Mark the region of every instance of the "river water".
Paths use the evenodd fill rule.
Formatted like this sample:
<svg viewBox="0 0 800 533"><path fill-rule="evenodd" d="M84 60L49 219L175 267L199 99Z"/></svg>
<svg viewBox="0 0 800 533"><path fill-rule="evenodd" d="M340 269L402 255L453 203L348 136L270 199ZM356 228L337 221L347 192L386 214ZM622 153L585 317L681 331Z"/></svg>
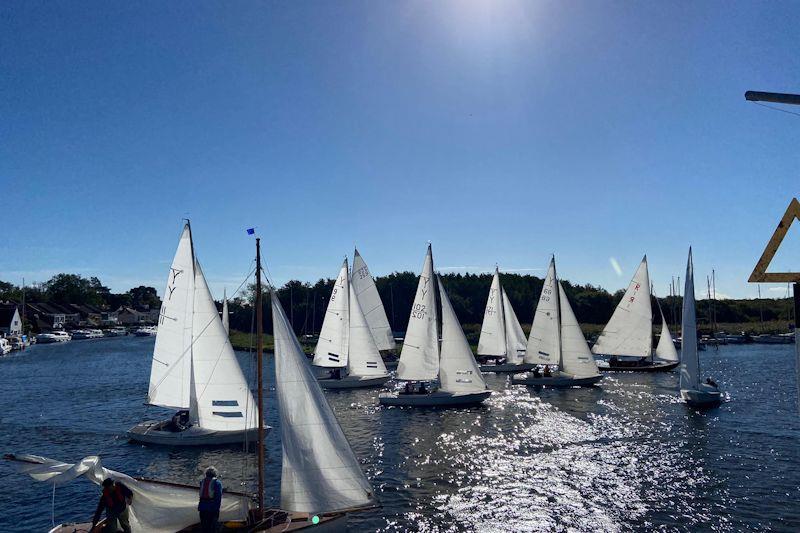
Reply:
<svg viewBox="0 0 800 533"><path fill-rule="evenodd" d="M377 407L377 391L328 392L329 399L382 504L382 509L350 516L351 530L360 531L800 531L800 432L792 346L743 345L700 352L704 374L713 375L730 397L720 408L702 413L691 412L677 398L677 374L609 374L597 388L537 391L509 384L507 377L486 375L494 394L483 407L445 410L421 410ZM227 488L251 491L255 478L255 455L236 448L209 450L155 448L131 444L119 435L141 420L171 414L145 405L153 338L122 337L37 346L0 359L0 451L30 453L72 462L88 455L101 454L105 466L132 475L195 484L208 464L216 465ZM51 487L16 473L0 460L0 531L45 531L51 524ZM96 503L97 488L83 479L57 489L54 508L56 522L90 518ZM281 456L278 430L267 436L267 497L277 504ZM266 356L267 422L277 428L273 358ZM253 369L249 355L239 354L246 373Z"/></svg>

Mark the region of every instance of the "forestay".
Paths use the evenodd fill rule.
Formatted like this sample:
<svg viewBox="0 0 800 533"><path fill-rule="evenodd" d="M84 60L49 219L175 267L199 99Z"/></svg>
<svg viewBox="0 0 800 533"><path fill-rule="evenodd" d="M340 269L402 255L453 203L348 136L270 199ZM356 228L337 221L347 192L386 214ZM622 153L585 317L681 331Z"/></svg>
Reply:
<svg viewBox="0 0 800 533"><path fill-rule="evenodd" d="M379 350L393 350L396 346L393 333L389 324L384 306L379 294L374 280L363 258L356 249L354 253L353 270L351 277L351 283L355 289L355 293L368 323L373 337Z"/></svg>
<svg viewBox="0 0 800 533"><path fill-rule="evenodd" d="M349 322L350 326L349 337L348 368L348 374L354 376L384 376L389 375L387 371L369 327L355 292L354 286L350 283L350 303L349 307L350 315Z"/></svg>
<svg viewBox="0 0 800 533"><path fill-rule="evenodd" d="M349 276L347 259L345 259L333 287L323 321L313 361L314 365L324 367L347 367L348 340L349 336Z"/></svg>
<svg viewBox="0 0 800 533"><path fill-rule="evenodd" d="M523 358L526 352L526 348L527 342L522 328L505 290L501 288L502 293L506 343L506 363L511 364L519 364L523 362Z"/></svg>
<svg viewBox="0 0 800 533"><path fill-rule="evenodd" d="M483 355L506 356L507 349L506 336L506 328L504 320L503 301L499 276L499 271L496 269L493 277L488 296L483 320L479 338L477 353Z"/></svg>
<svg viewBox="0 0 800 533"><path fill-rule="evenodd" d="M534 316L524 358L525 364L547 364L552 365L559 364L561 358L560 333L558 310L555 262L551 260Z"/></svg>
<svg viewBox="0 0 800 533"><path fill-rule="evenodd" d="M134 494L129 510L129 520L133 531L144 531L156 533L170 533L182 530L199 522L197 507L199 489L197 487L138 480L119 472L104 468L98 456L89 456L75 464L64 463L51 459L30 455L17 455L10 458L16 471L30 475L34 480L56 486L61 486L79 477L85 477L100 487L103 479L110 478L125 484ZM228 492L223 492L220 516L221 521L246 520L250 503L250 496L233 495Z"/></svg>
<svg viewBox="0 0 800 533"><path fill-rule="evenodd" d="M697 348L696 313L693 273L692 252L690 247L687 263L682 311L681 346L681 353L680 390L699 390L699 358Z"/></svg>
<svg viewBox="0 0 800 533"><path fill-rule="evenodd" d="M432 380L437 377L439 369L439 350L437 316L435 297L435 282L433 271L432 249L429 245L413 303L397 371L397 379L404 380Z"/></svg>
<svg viewBox="0 0 800 533"><path fill-rule="evenodd" d="M480 392L486 390L486 385L457 317L442 283L441 278L437 276L440 297L442 308L442 338L440 368L439 372L440 380L440 390L447 392Z"/></svg>
<svg viewBox="0 0 800 533"><path fill-rule="evenodd" d="M160 311L159 323L153 353L148 396L148 403L165 407L184 409L190 407L190 387L192 336L192 320L194 285L194 255L190 225L187 221L184 227L170 269Z"/></svg>
<svg viewBox="0 0 800 533"><path fill-rule="evenodd" d="M652 321L653 317L651 304L649 276L646 255L642 260L631 281L625 293L592 349L593 353L607 355L649 357L652 352Z"/></svg>
<svg viewBox="0 0 800 533"><path fill-rule="evenodd" d="M289 511L319 513L375 505L371 485L360 469L358 461L321 389L289 324L276 293L272 290L271 295L275 349L276 388L281 424L282 458L281 507Z"/></svg>
<svg viewBox="0 0 800 533"><path fill-rule="evenodd" d="M599 370L590 350L568 299L560 282L558 282L560 299L561 345L562 350L560 371L576 378L585 378L599 375Z"/></svg>
<svg viewBox="0 0 800 533"><path fill-rule="evenodd" d="M193 391L189 417L202 428L220 431L236 431L257 427L257 410L248 383L243 374L217 310L199 263L196 261L194 309L192 324L193 344L192 357Z"/></svg>

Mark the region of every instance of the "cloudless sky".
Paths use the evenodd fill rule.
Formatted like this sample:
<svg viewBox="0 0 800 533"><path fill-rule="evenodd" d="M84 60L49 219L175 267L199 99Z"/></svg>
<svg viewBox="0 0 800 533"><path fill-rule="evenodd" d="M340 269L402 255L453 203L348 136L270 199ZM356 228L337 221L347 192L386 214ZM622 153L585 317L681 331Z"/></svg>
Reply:
<svg viewBox="0 0 800 533"><path fill-rule="evenodd" d="M0 184L2 188L0 280L40 282L61 271L97 276L116 291L147 283L162 291L184 217L192 219L197 253L215 293L238 286L252 261L255 245L244 229L256 225L274 282L335 277L343 256L357 244L374 274L420 269L427 241L433 241L435 262L441 270L527 270L541 275L554 251L562 278L616 290L624 286L646 252L657 293L665 295L671 276L683 276L688 245L693 244L699 294L714 267L719 293L733 297L756 296L746 279L791 198L800 188L800 117L745 102L745 89L800 92L800 2L439 1L285 2L57 2L7 1L0 4ZM800 223L794 227L774 266L800 271ZM764 295L784 296L786 287L763 287Z"/></svg>

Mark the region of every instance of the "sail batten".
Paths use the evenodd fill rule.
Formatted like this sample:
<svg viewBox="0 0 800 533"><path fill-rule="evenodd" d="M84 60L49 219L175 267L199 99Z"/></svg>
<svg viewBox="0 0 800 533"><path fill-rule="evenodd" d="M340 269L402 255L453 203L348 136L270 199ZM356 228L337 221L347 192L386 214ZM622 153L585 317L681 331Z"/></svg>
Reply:
<svg viewBox="0 0 800 533"><path fill-rule="evenodd" d="M397 373L397 379L404 380L434 380L438 376L439 366L439 350L437 316L435 296L435 283L431 245L427 251L410 315L407 329L399 361Z"/></svg>
<svg viewBox="0 0 800 533"><path fill-rule="evenodd" d="M374 280L363 258L356 248L354 252L353 265L353 271L351 277L351 283L355 289L355 293L377 346L379 350L393 350L396 346L393 333L388 321L385 309Z"/></svg>
<svg viewBox="0 0 800 533"><path fill-rule="evenodd" d="M349 339L349 276L347 259L345 259L335 282L330 296L316 347L313 361L314 365L324 367L346 367L348 363Z"/></svg>
<svg viewBox="0 0 800 533"><path fill-rule="evenodd" d="M437 277L440 297L442 308L442 332L441 355L439 374L441 391L454 393L461 392L480 392L486 390L486 385L478 366L442 283L441 278Z"/></svg>
<svg viewBox="0 0 800 533"><path fill-rule="evenodd" d="M281 426L282 455L281 508L291 511L314 513L338 511L375 505L375 499L369 482L361 470L359 463L319 385L293 332L275 292L271 290L271 299L275 348L276 389Z"/></svg>
<svg viewBox="0 0 800 533"><path fill-rule="evenodd" d="M652 323L653 317L650 294L650 283L646 255L642 260L622 298L592 349L593 353L606 355L648 357L652 354Z"/></svg>

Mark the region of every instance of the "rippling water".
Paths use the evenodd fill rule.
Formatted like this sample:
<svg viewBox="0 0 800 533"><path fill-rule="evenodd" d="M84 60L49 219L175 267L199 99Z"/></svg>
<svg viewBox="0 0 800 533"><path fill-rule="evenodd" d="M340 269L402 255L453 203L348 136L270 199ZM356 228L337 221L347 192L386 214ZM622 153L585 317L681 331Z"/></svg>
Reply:
<svg viewBox="0 0 800 533"><path fill-rule="evenodd" d="M352 530L423 531L683 531L800 530L800 420L798 416L792 346L727 346L701 353L702 366L729 393L729 402L704 414L691 412L677 400L677 374L609 374L599 388L535 391L509 384L506 377L487 375L487 382L496 393L484 406L470 409L430 410L377 407L377 391L330 392L328 396L383 505L380 510L351 516ZM218 450L167 449L133 445L118 436L140 420L170 413L141 405L146 394L153 339L128 337L73 342L62 345L43 345L0 359L0 451L32 453L71 462L92 454L102 455L105 466L133 475L194 484L207 464L216 465L227 488L249 488L255 480L255 456L236 447ZM0 531L42 531L51 525L51 488L16 473L0 461ZM81 479L56 491L55 521L85 519L92 514L98 489ZM267 492L277 504L280 468L280 444L277 430L267 437ZM267 422L277 427L274 393L268 394ZM266 357L268 387L274 386L272 357ZM247 354L240 354L245 369L252 368Z"/></svg>

